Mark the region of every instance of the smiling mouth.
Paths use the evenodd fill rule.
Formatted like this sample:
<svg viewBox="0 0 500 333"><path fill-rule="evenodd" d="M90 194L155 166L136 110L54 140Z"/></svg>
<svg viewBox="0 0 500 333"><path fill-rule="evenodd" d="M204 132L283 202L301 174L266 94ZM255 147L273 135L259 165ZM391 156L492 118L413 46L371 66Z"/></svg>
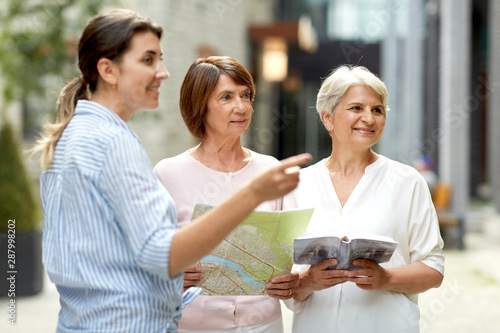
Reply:
<svg viewBox="0 0 500 333"><path fill-rule="evenodd" d="M230 122L232 123L238 124L242 124L246 123L246 119L242 119L240 120L236 120Z"/></svg>
<svg viewBox="0 0 500 333"><path fill-rule="evenodd" d="M365 128L354 128L354 130L360 133L371 134L375 132L374 130Z"/></svg>
<svg viewBox="0 0 500 333"><path fill-rule="evenodd" d="M161 86L150 86L149 88L148 86L146 90L154 93L159 93L159 87Z"/></svg>

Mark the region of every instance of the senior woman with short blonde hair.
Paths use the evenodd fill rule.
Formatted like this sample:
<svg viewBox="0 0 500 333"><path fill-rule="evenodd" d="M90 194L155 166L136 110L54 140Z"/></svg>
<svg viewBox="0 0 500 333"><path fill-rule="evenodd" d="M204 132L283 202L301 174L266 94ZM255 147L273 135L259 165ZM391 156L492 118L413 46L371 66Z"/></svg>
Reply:
<svg viewBox="0 0 500 333"><path fill-rule="evenodd" d="M354 260L353 264L364 268L357 270L328 270L330 266L336 265L337 259L325 260L309 267L296 265L293 273L275 277L267 287L268 295L282 299L293 292L294 303L287 302L294 311L293 333L323 332L419 332L418 294L441 284L444 270L443 243L440 233L436 214L426 182L416 169L375 153L372 149L382 135L387 115L387 90L383 82L366 68L357 66L341 66L325 79L318 94L317 110L325 127L332 139L332 151L330 156L301 171L301 182L296 190L284 197L284 208L316 207L305 235L312 236L333 234L366 233L391 237L399 243L390 261L382 265L368 260Z"/></svg>

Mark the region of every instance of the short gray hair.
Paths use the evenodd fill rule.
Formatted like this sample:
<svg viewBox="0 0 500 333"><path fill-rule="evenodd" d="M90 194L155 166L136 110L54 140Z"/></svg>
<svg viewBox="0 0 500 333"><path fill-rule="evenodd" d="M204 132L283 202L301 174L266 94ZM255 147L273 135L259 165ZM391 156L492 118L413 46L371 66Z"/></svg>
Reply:
<svg viewBox="0 0 500 333"><path fill-rule="evenodd" d="M352 66L342 65L334 70L323 82L317 96L316 108L319 115L324 111L332 115L336 107L346 92L351 86L360 85L371 87L374 91L380 95L385 116L389 108L387 104L388 94L385 84L375 75L363 66Z"/></svg>

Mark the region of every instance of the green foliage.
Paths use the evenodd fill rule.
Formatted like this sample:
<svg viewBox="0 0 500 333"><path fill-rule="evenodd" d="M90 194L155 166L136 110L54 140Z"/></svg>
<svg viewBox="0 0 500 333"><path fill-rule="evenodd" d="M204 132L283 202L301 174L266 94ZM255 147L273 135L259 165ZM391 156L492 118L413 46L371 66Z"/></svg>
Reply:
<svg viewBox="0 0 500 333"><path fill-rule="evenodd" d="M98 0L88 0L84 1L70 0L21 1L17 0L4 0L5 7L0 14L0 24L2 28L0 32L0 70L4 85L3 94L6 105L15 100L25 101L28 96L42 96L46 89L46 77L50 75L60 77L72 77L76 72L77 42L83 28L91 17L96 15L106 1Z"/></svg>
<svg viewBox="0 0 500 333"><path fill-rule="evenodd" d="M3 0L0 15L0 73L4 105L0 105L1 115L0 124L3 124L0 135L0 231L6 231L8 219L16 219L16 232L30 231L37 228L41 219L39 204L33 197L29 179L24 168L11 127L6 116L7 105L14 101L25 102L34 97L42 98L48 95L46 91L52 91L60 89L47 83L56 80L66 81L77 75L77 43L82 30L89 20L98 13L104 5L115 1L111 0L32 0L28 1L10 0ZM55 105L56 95L50 105ZM22 120L29 123L30 119Z"/></svg>
<svg viewBox="0 0 500 333"><path fill-rule="evenodd" d="M20 155L18 146L14 137L12 126L6 121L0 129L0 223L0 232L6 232L9 219L15 219L16 232L24 232L31 231L39 227L40 223L40 208L38 202L34 199L30 181L24 168Z"/></svg>

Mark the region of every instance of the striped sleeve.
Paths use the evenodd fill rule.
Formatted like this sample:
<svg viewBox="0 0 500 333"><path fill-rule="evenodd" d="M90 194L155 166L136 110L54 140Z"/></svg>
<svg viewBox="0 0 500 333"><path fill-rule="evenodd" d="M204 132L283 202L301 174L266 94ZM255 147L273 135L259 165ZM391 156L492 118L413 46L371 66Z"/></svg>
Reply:
<svg viewBox="0 0 500 333"><path fill-rule="evenodd" d="M137 138L128 135L118 136L111 138L103 168L101 183L103 187L103 193L111 208L118 224L126 238L138 263L145 271L163 278L168 278L168 263L171 242L176 229L175 207L171 198L152 172L152 167L146 154Z"/></svg>

